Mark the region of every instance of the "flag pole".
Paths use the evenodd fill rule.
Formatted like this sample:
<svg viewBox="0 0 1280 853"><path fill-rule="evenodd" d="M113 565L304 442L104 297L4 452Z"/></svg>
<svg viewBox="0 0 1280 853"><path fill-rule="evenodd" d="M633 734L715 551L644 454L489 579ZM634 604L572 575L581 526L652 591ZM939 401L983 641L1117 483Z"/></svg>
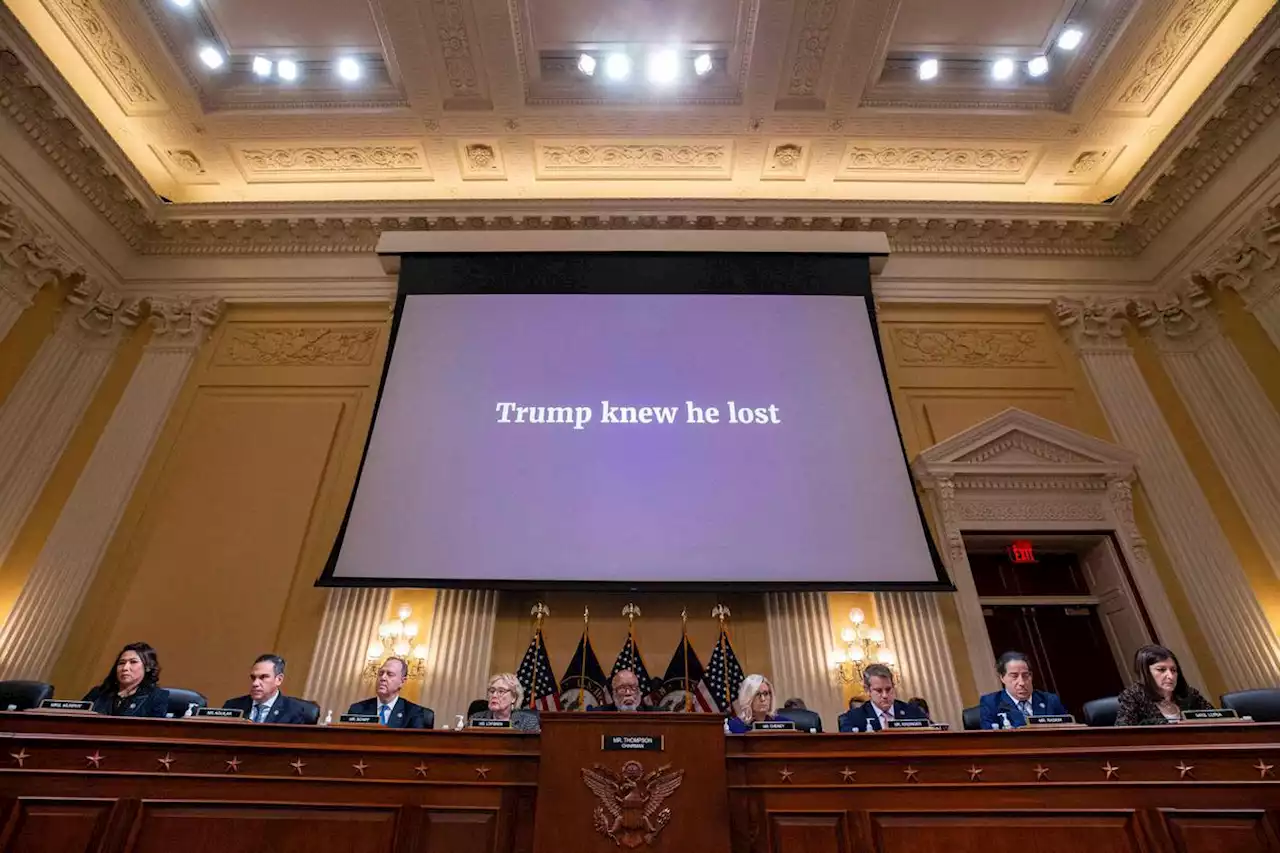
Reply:
<svg viewBox="0 0 1280 853"><path fill-rule="evenodd" d="M533 678L529 703L529 708L536 708L536 703L539 663L541 659L541 629L544 617L549 614L549 610L543 602L537 602L530 611L535 618L535 628L534 641L539 653L535 653L535 661L533 669Z"/></svg>
<svg viewBox="0 0 1280 853"><path fill-rule="evenodd" d="M690 689L689 680L688 651L689 646L687 634L687 610L682 608L681 616L682 620L682 645L684 672L684 680L685 690L684 709L685 713L691 712L692 694Z"/></svg>
<svg viewBox="0 0 1280 853"><path fill-rule="evenodd" d="M724 646L726 626L726 620L730 614L729 607L718 603L712 611L712 616L719 619L719 636L718 643L720 651L720 658L722 669L722 680L725 702L732 714L733 708L732 699L729 695L729 686L726 656L724 652Z"/></svg>
<svg viewBox="0 0 1280 853"><path fill-rule="evenodd" d="M584 631L582 644L581 673L580 682L579 711L586 711L586 706L584 695L585 690L586 655L589 644L589 607L584 607Z"/></svg>
<svg viewBox="0 0 1280 853"><path fill-rule="evenodd" d="M636 665L636 660L638 653L634 636L634 620L641 615L640 608L633 603L628 603L622 610L622 614L628 619L628 640L631 650L631 657L629 661L630 667L634 673Z"/></svg>

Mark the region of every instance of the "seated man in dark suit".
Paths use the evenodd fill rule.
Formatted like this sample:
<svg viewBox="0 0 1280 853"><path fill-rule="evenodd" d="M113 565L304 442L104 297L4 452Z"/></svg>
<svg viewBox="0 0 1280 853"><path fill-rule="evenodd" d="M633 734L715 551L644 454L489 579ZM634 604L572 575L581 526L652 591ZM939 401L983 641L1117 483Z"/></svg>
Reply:
<svg viewBox="0 0 1280 853"><path fill-rule="evenodd" d="M1068 714L1058 695L1033 689L1032 674L1028 657L1021 652L1007 651L998 658L996 668L1004 689L980 697L981 729L996 729L1009 727L1015 728L1027 725L1027 716Z"/></svg>
<svg viewBox="0 0 1280 853"><path fill-rule="evenodd" d="M399 657L390 657L382 665L377 674L376 696L351 705L348 714L366 714L379 716L381 725L389 727L421 729L434 727L434 711L406 700L399 695L407 676L407 663Z"/></svg>
<svg viewBox="0 0 1280 853"><path fill-rule="evenodd" d="M897 699L892 669L883 664L871 664L864 669L862 683L871 699L839 716L839 732L854 732L879 731L886 727L888 721L898 719L927 719L923 712L915 706Z"/></svg>
<svg viewBox="0 0 1280 853"><path fill-rule="evenodd" d="M241 710L245 719L255 723L281 723L304 724L310 722L308 707L299 700L288 697L279 691L284 678L285 660L275 654L263 654L256 659L250 673L250 694L226 700L222 707Z"/></svg>
<svg viewBox="0 0 1280 853"><path fill-rule="evenodd" d="M637 675L631 670L624 669L618 671L611 680L611 690L614 700L612 704L590 707L590 711L606 711L637 712L654 711L659 709L644 703L642 690Z"/></svg>

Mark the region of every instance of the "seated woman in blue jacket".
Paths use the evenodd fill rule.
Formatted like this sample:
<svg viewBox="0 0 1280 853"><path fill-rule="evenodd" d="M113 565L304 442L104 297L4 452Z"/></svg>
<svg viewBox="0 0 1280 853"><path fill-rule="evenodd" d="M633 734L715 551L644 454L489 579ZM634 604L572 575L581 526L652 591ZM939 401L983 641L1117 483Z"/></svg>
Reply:
<svg viewBox="0 0 1280 853"><path fill-rule="evenodd" d="M997 672L1004 687L1002 690L981 696L980 703L982 729L1005 729L1004 720L1008 721L1010 727L1016 728L1027 725L1027 716L1064 715L1068 712L1057 695L1033 689L1032 673L1028 657L1021 652L1007 651L999 657L996 664Z"/></svg>
<svg viewBox="0 0 1280 853"><path fill-rule="evenodd" d="M146 642L129 643L119 652L111 669L100 685L92 689L83 699L93 703L93 711L104 715L146 717L166 717L169 701L169 692L158 686L160 668L156 651Z"/></svg>
<svg viewBox="0 0 1280 853"><path fill-rule="evenodd" d="M740 686L738 699L734 704L734 715L729 717L726 722L726 730L730 733L739 734L751 732L754 722L782 719L773 715L774 703L774 694L772 684L764 675L753 674L746 677Z"/></svg>

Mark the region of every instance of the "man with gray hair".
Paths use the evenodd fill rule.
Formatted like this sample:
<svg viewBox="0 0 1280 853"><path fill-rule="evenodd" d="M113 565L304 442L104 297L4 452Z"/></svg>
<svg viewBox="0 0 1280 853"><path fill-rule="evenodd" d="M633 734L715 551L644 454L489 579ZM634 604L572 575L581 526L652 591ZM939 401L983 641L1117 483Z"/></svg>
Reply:
<svg viewBox="0 0 1280 853"><path fill-rule="evenodd" d="M431 729L434 724L434 711L404 699L400 694L407 678L408 664L403 658L393 656L384 661L376 676L376 696L351 704L347 714L374 715L378 717L380 725L393 728Z"/></svg>
<svg viewBox="0 0 1280 853"><path fill-rule="evenodd" d="M916 706L896 699L896 689L893 672L887 665L877 663L869 665L863 670L862 683L870 699L839 716L839 732L856 732L879 731L888 727L891 721L909 719L927 719L926 715Z"/></svg>

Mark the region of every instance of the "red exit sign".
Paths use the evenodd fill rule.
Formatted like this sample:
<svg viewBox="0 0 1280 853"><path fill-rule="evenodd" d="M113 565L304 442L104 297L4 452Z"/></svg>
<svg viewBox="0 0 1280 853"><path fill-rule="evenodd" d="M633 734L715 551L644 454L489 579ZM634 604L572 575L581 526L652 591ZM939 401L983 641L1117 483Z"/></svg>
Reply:
<svg viewBox="0 0 1280 853"><path fill-rule="evenodd" d="M1011 562L1017 564L1036 563L1032 542L1027 540L1016 540L1009 545L1006 549Z"/></svg>

